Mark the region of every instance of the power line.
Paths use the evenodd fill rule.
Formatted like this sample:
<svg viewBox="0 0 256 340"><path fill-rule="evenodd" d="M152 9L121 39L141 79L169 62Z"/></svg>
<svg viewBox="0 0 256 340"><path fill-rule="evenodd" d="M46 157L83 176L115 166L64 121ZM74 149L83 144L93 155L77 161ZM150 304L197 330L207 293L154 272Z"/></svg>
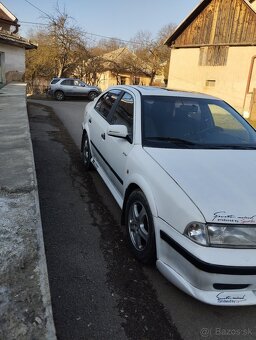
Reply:
<svg viewBox="0 0 256 340"><path fill-rule="evenodd" d="M131 41L125 40L118 38L105 36L92 33L88 32L86 32L86 34L99 37L102 38L108 39L117 40L121 42L123 42L131 44L136 44L141 45L141 43Z"/></svg>
<svg viewBox="0 0 256 340"><path fill-rule="evenodd" d="M44 14L48 17L50 17L50 15L42 10L38 7L29 1L27 0L25 0L26 2L39 11Z"/></svg>
<svg viewBox="0 0 256 340"><path fill-rule="evenodd" d="M141 43L133 41L130 41L115 37L111 37L97 34L89 32L85 32L86 35L89 35L98 37L106 39L115 40L126 43L130 44L134 44L141 45ZM31 22L23 21L19 21L20 23L33 25L37 25L42 26L40 25L47 26L49 25L45 23ZM24 0L26 1L28 0Z"/></svg>
<svg viewBox="0 0 256 340"><path fill-rule="evenodd" d="M128 43L129 44L142 45L142 44L138 42L130 41L118 38L105 36L104 35L100 35L88 32L85 33L94 36L96 36L101 38L115 40L126 43L126 44ZM38 7L36 6L28 0L24 0L33 7L38 10L42 13L45 14L49 19L50 15L45 12ZM25 22L19 21L22 23L36 25L48 25L46 24L30 22ZM149 45L147 42L146 45Z"/></svg>

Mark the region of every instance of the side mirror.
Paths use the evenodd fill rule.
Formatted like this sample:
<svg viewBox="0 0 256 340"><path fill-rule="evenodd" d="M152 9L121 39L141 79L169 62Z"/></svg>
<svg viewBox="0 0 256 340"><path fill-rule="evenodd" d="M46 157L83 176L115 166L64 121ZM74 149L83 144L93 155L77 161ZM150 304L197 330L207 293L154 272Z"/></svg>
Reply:
<svg viewBox="0 0 256 340"><path fill-rule="evenodd" d="M110 125L109 127L108 125L107 133L109 136L121 138L126 139L130 142L130 137L128 135L128 130L126 126L124 125Z"/></svg>

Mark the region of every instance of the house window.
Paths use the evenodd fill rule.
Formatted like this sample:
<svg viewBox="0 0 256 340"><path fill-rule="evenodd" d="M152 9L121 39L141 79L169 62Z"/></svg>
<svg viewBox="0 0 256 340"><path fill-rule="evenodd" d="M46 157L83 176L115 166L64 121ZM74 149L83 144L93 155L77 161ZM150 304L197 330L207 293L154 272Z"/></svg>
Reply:
<svg viewBox="0 0 256 340"><path fill-rule="evenodd" d="M227 64L228 52L229 49L228 46L211 46L207 47L201 47L200 50L199 62L199 66L224 66Z"/></svg>
<svg viewBox="0 0 256 340"><path fill-rule="evenodd" d="M206 80L206 86L209 87L215 87L216 81L217 80Z"/></svg>

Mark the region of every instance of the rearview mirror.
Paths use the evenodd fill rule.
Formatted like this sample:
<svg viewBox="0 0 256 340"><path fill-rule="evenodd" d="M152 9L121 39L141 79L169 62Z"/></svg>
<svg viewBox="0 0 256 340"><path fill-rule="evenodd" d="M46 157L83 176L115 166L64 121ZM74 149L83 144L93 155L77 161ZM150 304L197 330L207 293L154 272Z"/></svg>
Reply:
<svg viewBox="0 0 256 340"><path fill-rule="evenodd" d="M126 126L124 125L110 125L107 130L107 133L109 136L123 138L127 139L128 135L128 131Z"/></svg>

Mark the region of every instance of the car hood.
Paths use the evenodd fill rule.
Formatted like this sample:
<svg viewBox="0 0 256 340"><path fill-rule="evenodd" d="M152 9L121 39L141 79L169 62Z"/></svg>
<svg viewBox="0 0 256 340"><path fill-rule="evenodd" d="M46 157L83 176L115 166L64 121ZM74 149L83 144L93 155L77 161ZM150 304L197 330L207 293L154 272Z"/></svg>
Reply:
<svg viewBox="0 0 256 340"><path fill-rule="evenodd" d="M256 150L206 150L145 148L146 152L165 170L189 197L199 209L207 222L238 224L256 224L256 206L255 202L256 192Z"/></svg>

